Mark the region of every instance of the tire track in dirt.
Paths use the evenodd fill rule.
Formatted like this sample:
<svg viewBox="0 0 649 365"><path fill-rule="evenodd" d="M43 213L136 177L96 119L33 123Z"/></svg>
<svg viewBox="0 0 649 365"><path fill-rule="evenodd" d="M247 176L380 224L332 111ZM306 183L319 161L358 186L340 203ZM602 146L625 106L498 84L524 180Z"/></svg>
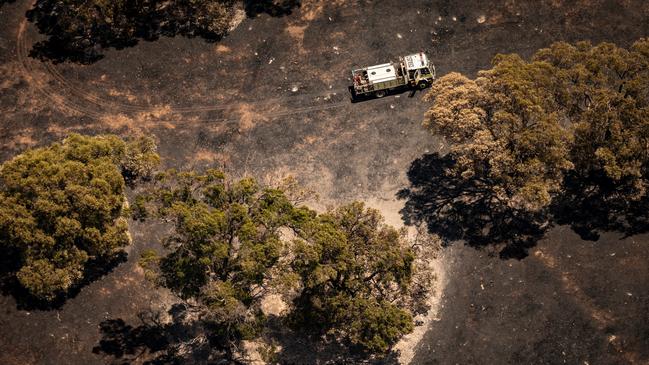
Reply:
<svg viewBox="0 0 649 365"><path fill-rule="evenodd" d="M16 39L16 54L24 77L27 82L35 87L54 105L66 112L73 114L78 114L98 119L120 114L130 116L139 113L153 113L158 106L153 105L131 104L110 100L93 94L90 90L77 85L64 76L51 62L34 60L28 55L32 44L26 37L28 20L24 18L19 27ZM240 117L231 115L236 114L242 105L254 108L257 114L265 118L274 118L315 111L326 110L349 104L344 92L330 90L326 92L313 93L246 101L238 100L227 104L201 105L186 107L170 105L165 107L166 113L175 116L171 118L159 118L157 122L182 122L190 119L194 122L223 122L238 121ZM44 72L51 78L55 85L47 81L34 77L39 72ZM212 112L223 113L223 117L211 117L207 118L200 115ZM271 111L279 106L280 110Z"/></svg>
<svg viewBox="0 0 649 365"><path fill-rule="evenodd" d="M34 77L36 71L31 65L28 59L28 54L26 42L24 35L27 24L27 18L19 26L16 45L16 52L23 76L28 84L32 85L40 92L51 102L55 105L59 106L63 111L71 112L73 114L78 113L85 114L89 116L97 118L102 115L91 110L87 110L65 98L48 90L46 83L39 79Z"/></svg>

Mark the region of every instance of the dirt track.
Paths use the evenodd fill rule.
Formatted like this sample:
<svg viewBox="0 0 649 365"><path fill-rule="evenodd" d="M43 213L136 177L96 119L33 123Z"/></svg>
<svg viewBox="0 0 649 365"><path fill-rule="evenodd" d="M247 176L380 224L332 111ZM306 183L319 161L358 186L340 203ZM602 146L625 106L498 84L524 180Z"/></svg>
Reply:
<svg viewBox="0 0 649 365"><path fill-rule="evenodd" d="M383 211L391 224L400 224L398 190L409 185L406 174L411 162L425 153L444 150L443 144L419 126L425 107L418 93L411 98L406 94L355 104L349 103L346 93L348 70L354 65L372 64L420 49L427 50L441 75L454 70L472 75L487 66L495 53L516 52L526 56L556 40L612 41L625 47L641 36L649 36L649 4L643 1L498 1L478 5L471 1L303 1L303 6L284 18L264 15L243 21L232 34L219 43L208 43L201 39L165 38L126 49L106 51L105 58L89 66L44 63L28 57L30 47L40 36L24 16L30 0L0 6L0 162L28 147L49 143L72 131L88 133L110 132L120 134L151 133L157 136L166 166L180 167L220 166L236 175L248 174L267 181L291 174L322 195L321 206L353 199L364 200ZM459 245L446 250L443 257L447 281L439 313L416 350L414 364L640 364L649 362L649 253L647 236L625 238L608 233L598 243L583 242L566 227L552 230L523 261L505 261ZM167 293L149 291L134 263L138 250L155 243L162 232L144 224L132 225L135 242L129 261L85 289L58 311L18 310L11 296L0 297L0 364L99 364L111 360L91 353L100 338L97 324L107 318L119 318L136 325L138 311L170 303Z"/></svg>

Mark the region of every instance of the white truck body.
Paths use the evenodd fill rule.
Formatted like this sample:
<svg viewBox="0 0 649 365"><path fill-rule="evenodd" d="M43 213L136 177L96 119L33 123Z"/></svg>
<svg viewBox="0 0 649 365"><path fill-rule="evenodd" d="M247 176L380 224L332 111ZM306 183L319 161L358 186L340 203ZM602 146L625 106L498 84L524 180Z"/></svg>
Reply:
<svg viewBox="0 0 649 365"><path fill-rule="evenodd" d="M377 83L396 80L397 76L396 68L390 63L387 63L378 65L367 67L368 80L375 85Z"/></svg>
<svg viewBox="0 0 649 365"><path fill-rule="evenodd" d="M427 56L423 52L409 55L399 58L399 62L390 62L352 70L352 75L353 85L349 87L353 97L367 95L373 95L379 97L383 97L388 91L404 88L416 88L423 89L429 86L434 81L435 75L435 68L429 61Z"/></svg>

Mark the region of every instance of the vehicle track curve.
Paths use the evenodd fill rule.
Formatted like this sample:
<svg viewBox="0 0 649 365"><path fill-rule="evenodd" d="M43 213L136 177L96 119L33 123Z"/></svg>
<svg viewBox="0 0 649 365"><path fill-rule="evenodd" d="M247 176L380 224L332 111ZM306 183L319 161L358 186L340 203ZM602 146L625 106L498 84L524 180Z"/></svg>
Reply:
<svg viewBox="0 0 649 365"><path fill-rule="evenodd" d="M88 89L66 78L52 62L36 60L30 57L29 53L33 43L26 35L29 24L28 19L23 19L18 28L16 39L16 53L21 70L27 82L32 85L54 105L65 111L86 116L97 119L112 115L121 114L129 116L138 113L151 113L160 106L120 102L96 95ZM201 114L212 112L221 112L226 115L236 113L242 102L247 106L252 107L262 116L266 118L273 118L314 111L325 110L343 106L349 103L346 93L334 90L328 90L321 92L301 94L246 101L237 100L227 103L188 106L172 105L165 106L166 115L173 115L173 118L159 117L158 122L179 122L193 116L192 121L197 122L220 122L235 121L239 119L235 117L225 117L221 118L205 117ZM50 78L52 82L45 81L33 76L39 72L43 72ZM273 112L264 112L264 109L274 108Z"/></svg>

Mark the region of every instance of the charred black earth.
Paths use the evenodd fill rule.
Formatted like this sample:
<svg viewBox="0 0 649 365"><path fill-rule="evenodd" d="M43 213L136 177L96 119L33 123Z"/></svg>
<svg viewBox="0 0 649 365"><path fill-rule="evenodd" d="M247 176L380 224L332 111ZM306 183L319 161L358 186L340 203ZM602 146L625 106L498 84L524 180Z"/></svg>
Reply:
<svg viewBox="0 0 649 365"><path fill-rule="evenodd" d="M607 41L626 47L639 38L649 36L649 3L640 0L562 1L384 1L304 0L289 12L278 14L261 13L247 16L229 36L216 43L199 38L165 37L119 50L104 50L104 58L88 65L66 62L56 64L29 57L32 45L43 38L24 15L31 5L30 0L0 1L0 161L5 161L29 147L44 145L71 133L155 134L166 167L186 168L221 167L234 176L250 175L266 182L292 173L302 184L319 192L322 205L360 199L381 210L391 224L403 224L399 211L405 202L397 198L397 191L410 186L408 172L416 158L445 150L444 142L424 131L420 124L426 107L419 93L406 93L352 104L346 91L351 67L381 62L425 49L437 67L438 76L455 71L474 76L480 69L487 68L494 54L515 52L527 56L555 41ZM557 226L545 234L523 259L507 259L457 243L441 252L440 306L421 341L414 348L413 364L645 364L649 362L649 236L641 233L626 237L622 232L601 232L598 241L585 241L568 226ZM143 311L168 309L173 302L170 293L150 287L135 263L140 251L159 243L167 228L146 223L130 222L133 242L128 259L81 289L58 307L46 309L31 306L8 293L0 297L0 364L90 364L143 362L134 354L96 350L102 339L101 324L139 326ZM326 354L294 354L290 361L308 363L327 360Z"/></svg>

